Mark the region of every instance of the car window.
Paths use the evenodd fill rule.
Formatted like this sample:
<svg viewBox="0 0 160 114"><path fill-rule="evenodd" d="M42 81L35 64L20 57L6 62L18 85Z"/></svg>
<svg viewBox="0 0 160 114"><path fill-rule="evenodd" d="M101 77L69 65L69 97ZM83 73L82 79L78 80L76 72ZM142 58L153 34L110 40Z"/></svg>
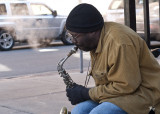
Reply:
<svg viewBox="0 0 160 114"><path fill-rule="evenodd" d="M19 15L17 16L23 15L21 16L29 15L29 12L26 4L24 3L11 3L10 5L11 7L12 15Z"/></svg>
<svg viewBox="0 0 160 114"><path fill-rule="evenodd" d="M31 4L32 11L33 15L52 15L52 13L50 9L44 5L40 4Z"/></svg>
<svg viewBox="0 0 160 114"><path fill-rule="evenodd" d="M0 15L7 15L7 12L5 4L0 4Z"/></svg>

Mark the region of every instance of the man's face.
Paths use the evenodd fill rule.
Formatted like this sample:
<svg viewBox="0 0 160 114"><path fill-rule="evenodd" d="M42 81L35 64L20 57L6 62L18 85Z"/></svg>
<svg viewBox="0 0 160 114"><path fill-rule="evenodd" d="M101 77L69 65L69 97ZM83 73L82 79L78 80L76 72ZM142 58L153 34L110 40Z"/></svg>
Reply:
<svg viewBox="0 0 160 114"><path fill-rule="evenodd" d="M77 33L69 31L68 32L68 33L71 37L73 43L80 49L84 51L90 51L96 49L96 48L98 44L96 32L86 33Z"/></svg>

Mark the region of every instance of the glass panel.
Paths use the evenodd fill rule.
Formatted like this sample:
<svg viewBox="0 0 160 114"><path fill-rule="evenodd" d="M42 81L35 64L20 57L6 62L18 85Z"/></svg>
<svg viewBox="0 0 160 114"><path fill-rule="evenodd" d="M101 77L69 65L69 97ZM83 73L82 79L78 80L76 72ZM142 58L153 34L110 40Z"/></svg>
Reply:
<svg viewBox="0 0 160 114"><path fill-rule="evenodd" d="M0 15L7 15L6 7L5 4L0 4Z"/></svg>
<svg viewBox="0 0 160 114"><path fill-rule="evenodd" d="M159 40L160 42L160 38L158 34L160 33L159 22L159 2L156 0L149 0L149 11L150 19L149 17L150 25L150 32L151 40ZM143 4L143 0L140 0L141 5L140 3L139 6L135 6L137 7L137 10L139 7L139 11L137 13L136 22L137 20L137 32L140 33L141 36L144 37L144 13Z"/></svg>
<svg viewBox="0 0 160 114"><path fill-rule="evenodd" d="M106 21L112 21L117 22L123 24L124 24L124 5L123 0L112 0L112 1L108 8L106 17Z"/></svg>
<svg viewBox="0 0 160 114"><path fill-rule="evenodd" d="M123 0L113 0L111 4L109 9L113 9L111 10L118 9L123 9L124 5L123 4Z"/></svg>
<svg viewBox="0 0 160 114"><path fill-rule="evenodd" d="M12 3L11 6L12 15L23 15L21 16L29 15L28 9L26 4L24 3Z"/></svg>
<svg viewBox="0 0 160 114"><path fill-rule="evenodd" d="M48 9L45 5L37 4L31 4L31 8L32 8L33 15L52 15L52 11L51 13L50 9Z"/></svg>

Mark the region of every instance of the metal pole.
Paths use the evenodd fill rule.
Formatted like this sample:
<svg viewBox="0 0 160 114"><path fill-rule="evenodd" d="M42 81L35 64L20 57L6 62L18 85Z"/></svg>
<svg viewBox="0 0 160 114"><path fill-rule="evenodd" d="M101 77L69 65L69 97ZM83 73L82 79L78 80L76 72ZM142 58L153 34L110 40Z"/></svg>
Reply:
<svg viewBox="0 0 160 114"><path fill-rule="evenodd" d="M144 16L144 30L145 34L143 35L146 37L144 37L147 44L150 49L150 25L149 12L149 0L143 0Z"/></svg>
<svg viewBox="0 0 160 114"><path fill-rule="evenodd" d="M159 30L160 28L160 0L159 2Z"/></svg>
<svg viewBox="0 0 160 114"><path fill-rule="evenodd" d="M125 25L126 25L135 31L136 31L136 12L135 8L136 10L135 5L135 0L124 0L124 11Z"/></svg>
<svg viewBox="0 0 160 114"><path fill-rule="evenodd" d="M83 52L84 51L80 50L80 73L83 73Z"/></svg>

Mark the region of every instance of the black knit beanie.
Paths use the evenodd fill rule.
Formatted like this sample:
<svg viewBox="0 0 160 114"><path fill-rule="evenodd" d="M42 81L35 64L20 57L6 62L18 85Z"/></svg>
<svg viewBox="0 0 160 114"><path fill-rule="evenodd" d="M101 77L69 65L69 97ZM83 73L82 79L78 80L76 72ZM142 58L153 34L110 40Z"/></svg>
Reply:
<svg viewBox="0 0 160 114"><path fill-rule="evenodd" d="M73 9L68 16L67 20L66 21L66 29L73 32L80 33L84 33L93 32L99 30L103 27L104 23L103 17L102 16L98 10L92 5L84 3L78 5L74 8Z"/></svg>

